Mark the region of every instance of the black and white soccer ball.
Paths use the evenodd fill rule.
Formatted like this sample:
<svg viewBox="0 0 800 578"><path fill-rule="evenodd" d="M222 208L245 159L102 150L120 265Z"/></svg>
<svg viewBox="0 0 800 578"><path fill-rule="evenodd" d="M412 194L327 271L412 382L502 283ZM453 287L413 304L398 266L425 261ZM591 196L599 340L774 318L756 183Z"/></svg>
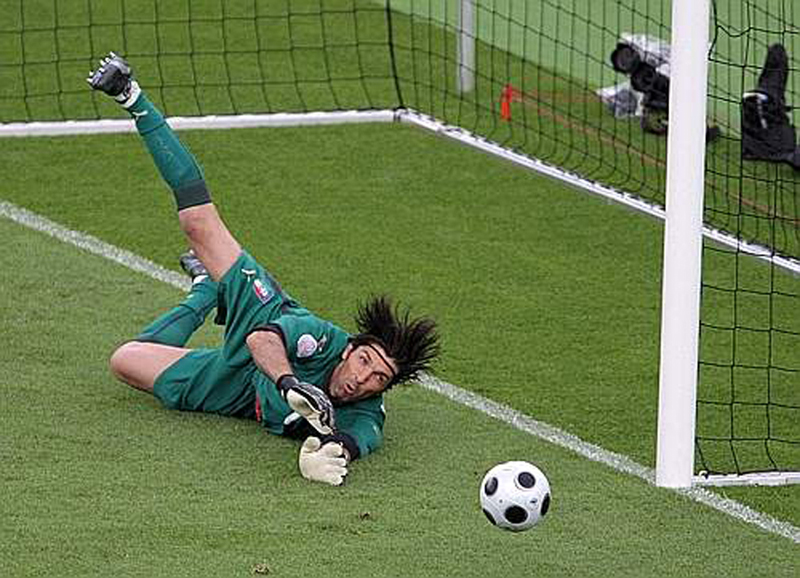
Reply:
<svg viewBox="0 0 800 578"><path fill-rule="evenodd" d="M549 481L543 472L537 467L525 461L509 461L495 466L486 473L480 486L480 502L484 513L491 523L501 528L517 532L527 530L541 522L548 512L551 504L551 494Z"/></svg>

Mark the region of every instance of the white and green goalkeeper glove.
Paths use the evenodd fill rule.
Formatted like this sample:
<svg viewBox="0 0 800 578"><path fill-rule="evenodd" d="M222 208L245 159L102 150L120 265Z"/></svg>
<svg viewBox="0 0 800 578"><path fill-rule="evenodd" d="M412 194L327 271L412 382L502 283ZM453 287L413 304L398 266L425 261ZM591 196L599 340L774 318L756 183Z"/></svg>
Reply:
<svg viewBox="0 0 800 578"><path fill-rule="evenodd" d="M301 416L319 433L323 435L331 435L335 429L334 410L331 402L326 393L319 388L311 384L299 381L294 375L288 374L279 378L276 384L280 393L290 407Z"/></svg>
<svg viewBox="0 0 800 578"><path fill-rule="evenodd" d="M301 448L299 456L299 467L303 477L309 480L327 483L336 486L343 484L347 473L347 458L346 451L341 443L334 441L328 441L324 443L317 437L311 436L306 439Z"/></svg>

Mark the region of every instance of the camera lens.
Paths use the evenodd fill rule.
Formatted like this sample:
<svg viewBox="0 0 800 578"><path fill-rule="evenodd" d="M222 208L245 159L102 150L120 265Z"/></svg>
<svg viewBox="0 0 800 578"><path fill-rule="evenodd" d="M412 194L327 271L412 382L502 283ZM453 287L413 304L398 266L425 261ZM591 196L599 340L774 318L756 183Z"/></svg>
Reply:
<svg viewBox="0 0 800 578"><path fill-rule="evenodd" d="M620 42L612 53L610 58L614 70L626 74L632 73L637 67L641 60L639 55L635 48L628 44Z"/></svg>

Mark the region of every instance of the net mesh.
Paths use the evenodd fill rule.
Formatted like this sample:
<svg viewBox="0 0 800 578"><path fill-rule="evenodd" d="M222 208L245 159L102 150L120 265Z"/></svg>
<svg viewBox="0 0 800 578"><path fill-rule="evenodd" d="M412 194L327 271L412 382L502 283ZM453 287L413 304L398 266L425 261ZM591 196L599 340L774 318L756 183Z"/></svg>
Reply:
<svg viewBox="0 0 800 578"><path fill-rule="evenodd" d="M4 17L0 25L0 122L106 118L120 114L98 95L88 96L82 80L96 65L98 58L113 49L135 63L141 84L153 92L168 114L181 116L360 109L381 109L397 106L388 50L386 8L379 3L347 0L191 1L160 2L152 0L97 1L3 0Z"/></svg>
<svg viewBox="0 0 800 578"><path fill-rule="evenodd" d="M710 473L744 473L800 469L800 357L800 299L798 279L776 265L754 264L747 251L729 249L707 243L704 249L704 270L702 294L700 386L698 391L697 450L699 468ZM716 3L711 61L710 112L728 120L726 135L707 158L707 180L713 193L706 197L705 219L740 239L752 240L765 247L770 256L800 257L798 242L798 173L785 163L741 160L740 103L742 93L756 89L769 47L777 42L785 46L789 55L789 74L785 101L790 105L795 100L800 82L794 55L800 55L795 2L779 0Z"/></svg>

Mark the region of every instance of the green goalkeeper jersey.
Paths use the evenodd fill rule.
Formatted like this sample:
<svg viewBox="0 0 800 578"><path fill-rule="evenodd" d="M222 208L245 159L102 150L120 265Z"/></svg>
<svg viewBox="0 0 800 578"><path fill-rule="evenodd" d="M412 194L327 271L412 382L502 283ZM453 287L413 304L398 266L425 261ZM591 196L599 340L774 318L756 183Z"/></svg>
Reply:
<svg viewBox="0 0 800 578"><path fill-rule="evenodd" d="M289 407L280 394L274 382L257 368L246 342L247 336L258 327L279 331L283 338L288 358L297 378L325 390L332 372L342 359L349 337L346 331L312 314L293 300L254 258L244 251L216 286L218 317L226 325L223 347L210 349L194 349L163 372L156 380L153 392L167 408L190 411L201 411L226 415L258 419L270 433L299 438L312 434L311 426ZM366 455L381 446L385 417L382 394L335 407L335 418L338 432L349 436L348 447L353 458Z"/></svg>
<svg viewBox="0 0 800 578"><path fill-rule="evenodd" d="M288 357L297 378L324 389L332 372L342 358L342 354L348 343L349 334L333 324L319 318L302 308L292 307L283 315L271 321L268 326L275 328L282 334ZM358 445L359 455L363 456L378 448L382 441L382 431L385 417L382 394L357 402L335 407L335 418L338 431L350 435ZM256 372L253 378L257 399L257 417L269 431L276 434L293 435L297 432L310 433L303 419L291 409L281 396L274 382L261 372Z"/></svg>

